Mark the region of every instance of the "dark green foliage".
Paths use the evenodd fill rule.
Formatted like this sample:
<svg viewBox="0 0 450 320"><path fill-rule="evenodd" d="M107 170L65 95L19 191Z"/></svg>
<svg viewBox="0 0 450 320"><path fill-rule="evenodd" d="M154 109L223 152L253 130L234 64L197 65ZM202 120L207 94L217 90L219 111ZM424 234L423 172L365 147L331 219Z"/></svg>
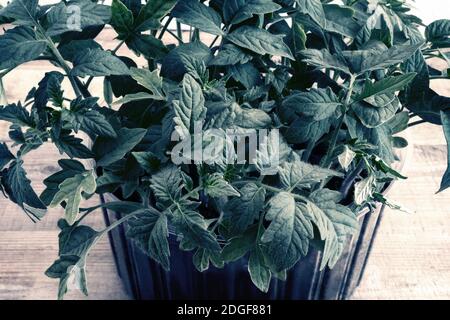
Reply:
<svg viewBox="0 0 450 320"><path fill-rule="evenodd" d="M59 298L66 293L70 278L75 277L77 286L87 295L85 265L90 249L98 240L115 227L125 223L128 235L147 254L166 270L170 269L170 242L179 241L180 250L192 251L194 264L199 271L206 271L211 264L219 268L237 259L247 259L250 278L261 291L268 292L272 277L286 279L287 271L307 255L313 242L323 250L321 268L335 266L350 237L359 228L357 216L362 208L388 202L381 193L385 184L404 177L391 167L396 158L395 148L407 147L407 141L397 135L408 127L410 116L443 126L446 137L450 141L449 100L429 88L434 78L448 78L448 70L434 70L427 65L428 58L439 58L448 63L448 54L439 49L449 47L450 20L439 20L429 25L423 36L419 31L420 21L403 1L344 1L345 5L316 0L213 0L149 0L144 4L136 0L114 0L111 7L87 0L72 0L40 8L37 0L13 0L0 14L0 22L12 22L15 26L0 36L0 70L2 75L28 61L49 60L59 71L48 71L24 101L0 106L0 119L11 124L10 137L15 144L0 143L0 190L35 220L42 218L48 206L64 206L65 218L61 222L59 259L46 271L47 276L60 279ZM220 152L204 156L214 142L223 141L227 128L244 134L249 129L279 129L280 137L259 138L258 149L250 161L227 163L227 154ZM23 156L47 142L52 142L65 157L59 161L60 170L44 180L46 188L39 198L26 175ZM170 158L179 151L172 138L196 138L198 125L205 132L200 145L204 162L190 156L177 163ZM83 224L85 217L102 206L122 214L122 218L104 230L96 231ZM108 23L116 31L119 44L114 50L105 50L95 39ZM121 200L89 208L83 208L83 199L113 191ZM69 5L77 5L81 10L80 23L74 27L67 24ZM124 45L146 61L138 64L129 57L119 57L116 52ZM104 90L91 93L89 86L93 77L103 77ZM440 192L450 187L448 169L443 178ZM74 90L65 93L60 86L66 78ZM267 163L278 157L277 166L268 167ZM243 139L244 151L250 148L250 141Z"/></svg>

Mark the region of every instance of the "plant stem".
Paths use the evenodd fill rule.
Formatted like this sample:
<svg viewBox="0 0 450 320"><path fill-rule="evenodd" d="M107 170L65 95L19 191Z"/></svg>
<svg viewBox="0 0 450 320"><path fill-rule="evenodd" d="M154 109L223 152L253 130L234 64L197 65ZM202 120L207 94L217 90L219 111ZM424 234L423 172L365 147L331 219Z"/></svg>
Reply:
<svg viewBox="0 0 450 320"><path fill-rule="evenodd" d="M450 77L449 76L445 76L444 75L440 76L430 76L429 79L432 80L450 80Z"/></svg>
<svg viewBox="0 0 450 320"><path fill-rule="evenodd" d="M355 169L348 174L344 180L341 186L340 191L342 195L342 196L344 200L347 196L355 180L362 171L363 171L365 163L362 159L355 168Z"/></svg>
<svg viewBox="0 0 450 320"><path fill-rule="evenodd" d="M353 93L354 85L356 78L353 74L350 79L350 81L348 91L345 99L344 106L344 111L334 132L331 140L330 147L329 147L326 155L323 161L323 167L327 168L331 168L330 167L332 163L332 158L337 142L339 135L341 129L345 119L346 113L350 104L352 93Z"/></svg>
<svg viewBox="0 0 450 320"><path fill-rule="evenodd" d="M414 127L414 126L426 123L428 122L424 120L419 120L414 122L413 122L409 124L408 123L408 128Z"/></svg>
<svg viewBox="0 0 450 320"><path fill-rule="evenodd" d="M173 17L169 17L162 29L158 37L158 38L160 41L163 37L173 19Z"/></svg>
<svg viewBox="0 0 450 320"><path fill-rule="evenodd" d="M183 44L183 41L180 37L170 30L168 30L166 31L176 39L178 40L179 44Z"/></svg>

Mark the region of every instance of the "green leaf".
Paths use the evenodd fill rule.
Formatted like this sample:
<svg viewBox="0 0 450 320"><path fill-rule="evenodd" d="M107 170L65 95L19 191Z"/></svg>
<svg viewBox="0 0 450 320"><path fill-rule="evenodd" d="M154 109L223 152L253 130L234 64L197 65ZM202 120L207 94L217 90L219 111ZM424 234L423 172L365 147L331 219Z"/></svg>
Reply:
<svg viewBox="0 0 450 320"><path fill-rule="evenodd" d="M16 27L16 28L7 30L0 38L0 46L2 49L2 53L0 57L0 70L5 69L12 68L22 64L23 63L34 60L44 52L47 46L45 40L36 39L33 29L26 27Z"/></svg>
<svg viewBox="0 0 450 320"><path fill-rule="evenodd" d="M14 24L18 25L31 26L35 26L37 21L38 5L38 0L13 0L4 8L0 12L0 16L9 18L14 19Z"/></svg>
<svg viewBox="0 0 450 320"><path fill-rule="evenodd" d="M35 102L33 108L37 108L38 112L42 112L45 114L44 110L50 100L53 102L55 106L61 107L63 102L63 92L61 88L61 84L64 78L64 75L56 71L52 71L45 74L44 78L39 82L38 87L34 94Z"/></svg>
<svg viewBox="0 0 450 320"><path fill-rule="evenodd" d="M164 168L159 172L152 176L151 183L151 187L155 195L159 201L163 203L170 204L174 201L178 201L181 195L182 185L182 177L180 171L177 167L173 166L169 166Z"/></svg>
<svg viewBox="0 0 450 320"><path fill-rule="evenodd" d="M31 181L27 178L26 173L23 167L23 161L18 159L11 163L8 169L3 170L1 174L1 182L7 195L8 195L9 199L21 207L33 219L40 220L46 213L46 207L36 194L31 185Z"/></svg>
<svg viewBox="0 0 450 320"><path fill-rule="evenodd" d="M76 56L74 60L74 67L71 72L73 76L79 76L81 77L90 76L101 77L99 76L122 75L128 75L130 71L126 65L120 59L113 55L108 51L104 51L100 49L88 49L83 51Z"/></svg>
<svg viewBox="0 0 450 320"><path fill-rule="evenodd" d="M298 10L302 13L310 16L314 22L315 21L320 27L325 27L326 21L325 13L322 4L320 0L295 0L298 4Z"/></svg>
<svg viewBox="0 0 450 320"><path fill-rule="evenodd" d="M302 56L304 57L303 61L306 63L319 68L326 68L335 70L343 72L350 75L352 73L348 67L346 61L343 57L339 55L335 55L331 54L328 50L324 49L320 50L314 49L307 49L301 51Z"/></svg>
<svg viewBox="0 0 450 320"><path fill-rule="evenodd" d="M259 248L252 251L249 258L248 267L248 271L250 275L252 281L259 290L266 293L268 292L272 275L270 270L265 264L263 255Z"/></svg>
<svg viewBox="0 0 450 320"><path fill-rule="evenodd" d="M447 111L441 111L442 122L445 136L447 142L448 148L448 167L442 179L439 191L437 192L441 192L445 190L450 187L450 110L445 110Z"/></svg>
<svg viewBox="0 0 450 320"><path fill-rule="evenodd" d="M86 171L85 167L79 161L66 159L58 160L58 163L62 170L55 173L47 178L43 181L46 187L46 188L40 196L40 199L48 206L54 198L56 194L59 190L59 185L65 181L66 179L71 178Z"/></svg>
<svg viewBox="0 0 450 320"><path fill-rule="evenodd" d="M181 206L177 206L179 207L173 211L171 220L178 234L183 235L183 240L189 242L195 247L203 248L213 252L219 252L221 249L214 234L207 230L207 225L203 217L197 212Z"/></svg>
<svg viewBox="0 0 450 320"><path fill-rule="evenodd" d="M79 225L70 226L66 220L62 219L58 221L58 225L61 229L59 236L59 250L58 254L61 256L70 255L74 255L82 257L88 252L94 243L96 239L100 234L100 233L87 226Z"/></svg>
<svg viewBox="0 0 450 320"><path fill-rule="evenodd" d="M0 171L13 160L15 159L15 157L9 150L6 144L7 143L1 143L0 146Z"/></svg>
<svg viewBox="0 0 450 320"><path fill-rule="evenodd" d="M82 143L83 140L74 136L69 133L71 131L63 130L58 137L52 130L52 140L61 153L66 153L70 158L89 159L94 157L94 153L83 144Z"/></svg>
<svg viewBox="0 0 450 320"><path fill-rule="evenodd" d="M197 28L202 31L212 34L221 36L225 34L224 33L221 28L221 16L212 8L196 0L184 0L179 2L172 11L172 16L176 18L180 22L193 27Z"/></svg>
<svg viewBox="0 0 450 320"><path fill-rule="evenodd" d="M226 244L222 250L221 255L222 259L227 263L237 261L254 248L257 235L257 227L253 227L247 230L243 230L240 235L234 237Z"/></svg>
<svg viewBox="0 0 450 320"><path fill-rule="evenodd" d="M147 130L138 128L132 129L122 128L117 131L117 138L102 137L98 137L95 142L93 148L97 162L97 166L107 166L113 163L122 159L128 152L132 151L135 146L143 139L147 132Z"/></svg>
<svg viewBox="0 0 450 320"><path fill-rule="evenodd" d="M81 32L86 28L92 26L104 25L111 20L111 8L108 6L96 3L89 0L72 0L68 4L61 2L51 8L46 15L48 26L45 34L52 37L70 31L76 31ZM77 14L76 19L74 18L74 14Z"/></svg>
<svg viewBox="0 0 450 320"><path fill-rule="evenodd" d="M49 207L55 207L65 201L65 217L68 223L71 225L75 222L78 216L80 205L82 198L82 193L93 194L96 189L96 183L93 171L88 171L81 174L78 174L73 177L67 179L59 185L59 190L56 194Z"/></svg>
<svg viewBox="0 0 450 320"><path fill-rule="evenodd" d="M139 92L141 93L129 94L125 95L124 97L114 102L114 105L123 105L132 102L147 100L163 100L166 98L162 98L145 92Z"/></svg>
<svg viewBox="0 0 450 320"><path fill-rule="evenodd" d="M243 26L234 31L226 37L227 40L241 47L252 51L262 55L268 54L276 56L286 57L293 60L295 60L288 46L284 43L282 35L274 35L266 30L248 26Z"/></svg>
<svg viewBox="0 0 450 320"><path fill-rule="evenodd" d="M226 181L220 173L215 173L208 176L205 180L203 185L205 193L211 197L216 198L222 197L235 196L239 197L240 193L232 186Z"/></svg>
<svg viewBox="0 0 450 320"><path fill-rule="evenodd" d="M151 71L144 69L131 68L131 77L137 81L141 85L152 92L154 96L155 96L160 100L165 100L165 95L163 89L163 78L159 76L158 72L157 70Z"/></svg>
<svg viewBox="0 0 450 320"><path fill-rule="evenodd" d="M310 221L305 217L306 207L302 204L296 204L294 197L289 192L280 192L269 201L268 208L265 218L271 222L269 226L263 234L261 239L266 257L272 270L279 272L292 267L297 263L301 256L307 256L309 245L309 241L313 236L313 227Z"/></svg>
<svg viewBox="0 0 450 320"><path fill-rule="evenodd" d="M15 125L23 127L34 127L34 122L29 113L20 103L18 105L12 104L4 106L0 106L0 120L8 121Z"/></svg>
<svg viewBox="0 0 450 320"><path fill-rule="evenodd" d="M395 177L402 179L406 179L408 178L402 175L398 172L392 168L382 159L378 157L374 157L371 159L377 169L382 172L386 174L389 174Z"/></svg>
<svg viewBox="0 0 450 320"><path fill-rule="evenodd" d="M169 233L168 229L167 216L153 209L145 209L143 213L134 217L128 221L128 225L127 236L135 241L140 248L149 256L160 264L166 270L170 270L170 264L169 260L170 254L168 239Z"/></svg>
<svg viewBox="0 0 450 320"><path fill-rule="evenodd" d="M345 171L348 171L349 166L350 166L354 159L356 155L356 154L351 148L346 145L345 144L344 149L340 155L339 154L338 159L339 163Z"/></svg>
<svg viewBox="0 0 450 320"><path fill-rule="evenodd" d="M384 69L403 62L410 58L421 46L422 48L423 43L417 43L419 44L407 45L396 45L380 53L381 52L372 53L363 60L361 64L360 70L355 70L358 74L362 74L367 72Z"/></svg>
<svg viewBox="0 0 450 320"><path fill-rule="evenodd" d="M227 202L224 209L225 213L224 219L228 221L229 223L228 227L231 234L239 234L246 230L259 216L261 211L263 210L266 193L265 189L253 183L248 183L239 190L241 196L233 198Z"/></svg>
<svg viewBox="0 0 450 320"><path fill-rule="evenodd" d="M361 28L359 24L354 17L355 13L354 9L347 6L343 6L335 4L327 4L323 6L325 13L326 21L324 29L327 31L337 33L344 36L355 39L357 35Z"/></svg>
<svg viewBox="0 0 450 320"><path fill-rule="evenodd" d="M112 126L107 120L104 115L99 112L95 110L89 110L81 109L74 113L75 120L79 125L82 130L87 133L91 136L99 136L115 138L118 136Z"/></svg>
<svg viewBox="0 0 450 320"><path fill-rule="evenodd" d="M132 50L139 56L142 54L145 58L150 59L156 59L156 60L164 58L168 54L170 50L163 42L152 35L142 34L134 34L127 39L126 43L128 47Z"/></svg>
<svg viewBox="0 0 450 320"><path fill-rule="evenodd" d="M206 113L205 102L201 86L198 83L191 75L187 74L184 77L182 84L182 90L180 94L179 100L173 101L173 105L175 113L174 121L176 125L176 129L182 138L186 137L193 133L195 125L205 118Z"/></svg>
<svg viewBox="0 0 450 320"><path fill-rule="evenodd" d="M373 103L359 102L352 105L353 110L358 117L365 126L370 128L374 128L379 126L383 124L393 118L398 110L400 105L398 98L394 95L383 95L374 96L374 99Z"/></svg>
<svg viewBox="0 0 450 320"><path fill-rule="evenodd" d="M160 168L161 162L157 156L154 153L150 152L132 152L133 155L143 169L149 173L153 173L157 171Z"/></svg>
<svg viewBox="0 0 450 320"><path fill-rule="evenodd" d="M60 53L64 59L70 61L74 61L75 57L82 51L86 50L87 49L93 49L91 50L97 49L101 50L102 48L100 44L99 44L95 41L91 39L87 39L85 40L73 40L68 43L61 44L58 48L58 49Z"/></svg>
<svg viewBox="0 0 450 320"><path fill-rule="evenodd" d="M222 48L209 64L212 65L216 65L223 66L227 65L244 64L248 62L252 59L252 56L238 47L232 44L228 43L223 46Z"/></svg>
<svg viewBox="0 0 450 320"><path fill-rule="evenodd" d="M313 165L300 161L300 157L293 153L293 159L289 161L285 161L280 167L279 172L281 182L284 187L293 190L296 188L309 188L313 184L320 182L329 177L335 176L340 177L343 175L338 172Z"/></svg>
<svg viewBox="0 0 450 320"><path fill-rule="evenodd" d="M111 7L111 20L110 24L118 34L118 39L123 40L127 38L133 31L134 23L134 19L132 11L128 9L126 5L120 0L113 0Z"/></svg>
<svg viewBox="0 0 450 320"><path fill-rule="evenodd" d="M447 39L450 35L450 20L448 19L440 19L442 20L437 20L433 22L427 26L425 31L425 35L428 41L433 42L435 42Z"/></svg>
<svg viewBox="0 0 450 320"><path fill-rule="evenodd" d="M57 260L49 267L45 273L48 277L60 279L58 291L58 299L62 300L65 294L67 293L70 279L75 279L76 282L75 285L80 288L83 293L87 296L87 290L86 281L85 270L78 267L78 263L80 262L81 258L77 256L71 255L63 256Z"/></svg>
<svg viewBox="0 0 450 320"><path fill-rule="evenodd" d="M378 95L385 94L394 93L401 90L407 86L416 77L417 73L412 72L403 75L387 77L379 81L373 82L369 80L366 80L362 92L358 95L357 100L362 100Z"/></svg>
<svg viewBox="0 0 450 320"><path fill-rule="evenodd" d="M327 189L321 189L312 193L309 198L312 201L307 204L308 209L305 214L318 228L322 239L325 243L321 265L322 270L328 265L331 269L334 266L343 252L348 237L356 232L359 226L356 216L346 207L339 204L341 193Z"/></svg>
<svg viewBox="0 0 450 320"><path fill-rule="evenodd" d="M314 120L319 121L325 119L334 115L338 107L342 105L339 99L330 88L325 89L312 89L308 92L302 92L294 94L286 98L283 102L283 106L294 110L299 113L312 117Z"/></svg>
<svg viewBox="0 0 450 320"><path fill-rule="evenodd" d="M371 175L370 176L356 183L354 189L354 201L356 205L362 205L367 201L369 200L373 193L376 180L375 176Z"/></svg>
<svg viewBox="0 0 450 320"><path fill-rule="evenodd" d="M179 0L148 0L145 6L140 11L135 23L135 31L143 31L151 29L156 29L160 27L160 20L169 13Z"/></svg>
<svg viewBox="0 0 450 320"><path fill-rule="evenodd" d="M254 15L267 14L278 10L282 7L271 0L225 0L223 6L223 13L226 24L238 24L250 18Z"/></svg>

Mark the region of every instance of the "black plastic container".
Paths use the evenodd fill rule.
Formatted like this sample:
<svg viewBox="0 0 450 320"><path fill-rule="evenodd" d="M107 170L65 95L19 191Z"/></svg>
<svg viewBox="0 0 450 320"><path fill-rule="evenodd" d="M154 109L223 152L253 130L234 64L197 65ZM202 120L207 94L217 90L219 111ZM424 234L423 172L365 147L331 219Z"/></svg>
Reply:
<svg viewBox="0 0 450 320"><path fill-rule="evenodd" d="M373 212L361 212L359 219L361 226L358 233L349 240L341 258L332 270L319 271L321 252L313 250L304 258L288 273L287 281L273 279L268 293L261 293L252 283L247 272L247 261L243 259L227 265L222 269L218 269L212 266L205 272L201 273L196 270L192 262L192 253L179 250L175 236L170 236L171 256L171 271L167 272L149 258L130 240L125 237L125 227L121 226L110 233L110 239L119 273L130 296L135 299L145 300L154 299L266 299L307 300L326 299L333 300L349 298L360 282L384 208L380 206ZM120 217L120 213L103 210L107 224L112 223ZM101 201L118 201L116 197L112 195L106 195Z"/></svg>

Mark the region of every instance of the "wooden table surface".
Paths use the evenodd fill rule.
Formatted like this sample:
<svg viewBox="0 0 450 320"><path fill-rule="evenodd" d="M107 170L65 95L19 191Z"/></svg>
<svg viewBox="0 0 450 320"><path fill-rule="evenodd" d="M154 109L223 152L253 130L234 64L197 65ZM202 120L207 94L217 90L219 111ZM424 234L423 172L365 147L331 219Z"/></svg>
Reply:
<svg viewBox="0 0 450 320"><path fill-rule="evenodd" d="M386 211L371 254L362 284L354 294L354 299L450 299L450 191L435 195L446 166L446 147L441 127L425 125L407 130L410 141L409 154L403 173L410 178L406 181L398 182L389 195L390 199L414 211L412 215L390 210ZM63 216L61 210L53 209L39 224L33 224L20 209L0 195L0 299L55 299L57 290L57 281L46 277L44 272L57 256L57 220ZM104 239L93 249L88 261L87 269L90 295L86 298L74 290L65 297L71 299L127 299L116 270L108 240ZM37 84L50 67L42 62L32 62L24 65L7 75L5 79L5 86L9 102L24 99L29 89ZM41 149L32 153L25 161L28 172L39 194L43 188L41 181L57 169L58 152L49 144ZM115 47L112 32L106 31L99 40L106 50ZM450 96L450 82L442 81L434 84L436 90L443 94ZM101 211L91 216L89 223L100 229L103 225ZM7 124L0 121L0 140L7 140ZM101 79L96 79L93 83L93 92L102 92ZM71 91L65 83L67 93ZM124 49L118 52L128 54Z"/></svg>

